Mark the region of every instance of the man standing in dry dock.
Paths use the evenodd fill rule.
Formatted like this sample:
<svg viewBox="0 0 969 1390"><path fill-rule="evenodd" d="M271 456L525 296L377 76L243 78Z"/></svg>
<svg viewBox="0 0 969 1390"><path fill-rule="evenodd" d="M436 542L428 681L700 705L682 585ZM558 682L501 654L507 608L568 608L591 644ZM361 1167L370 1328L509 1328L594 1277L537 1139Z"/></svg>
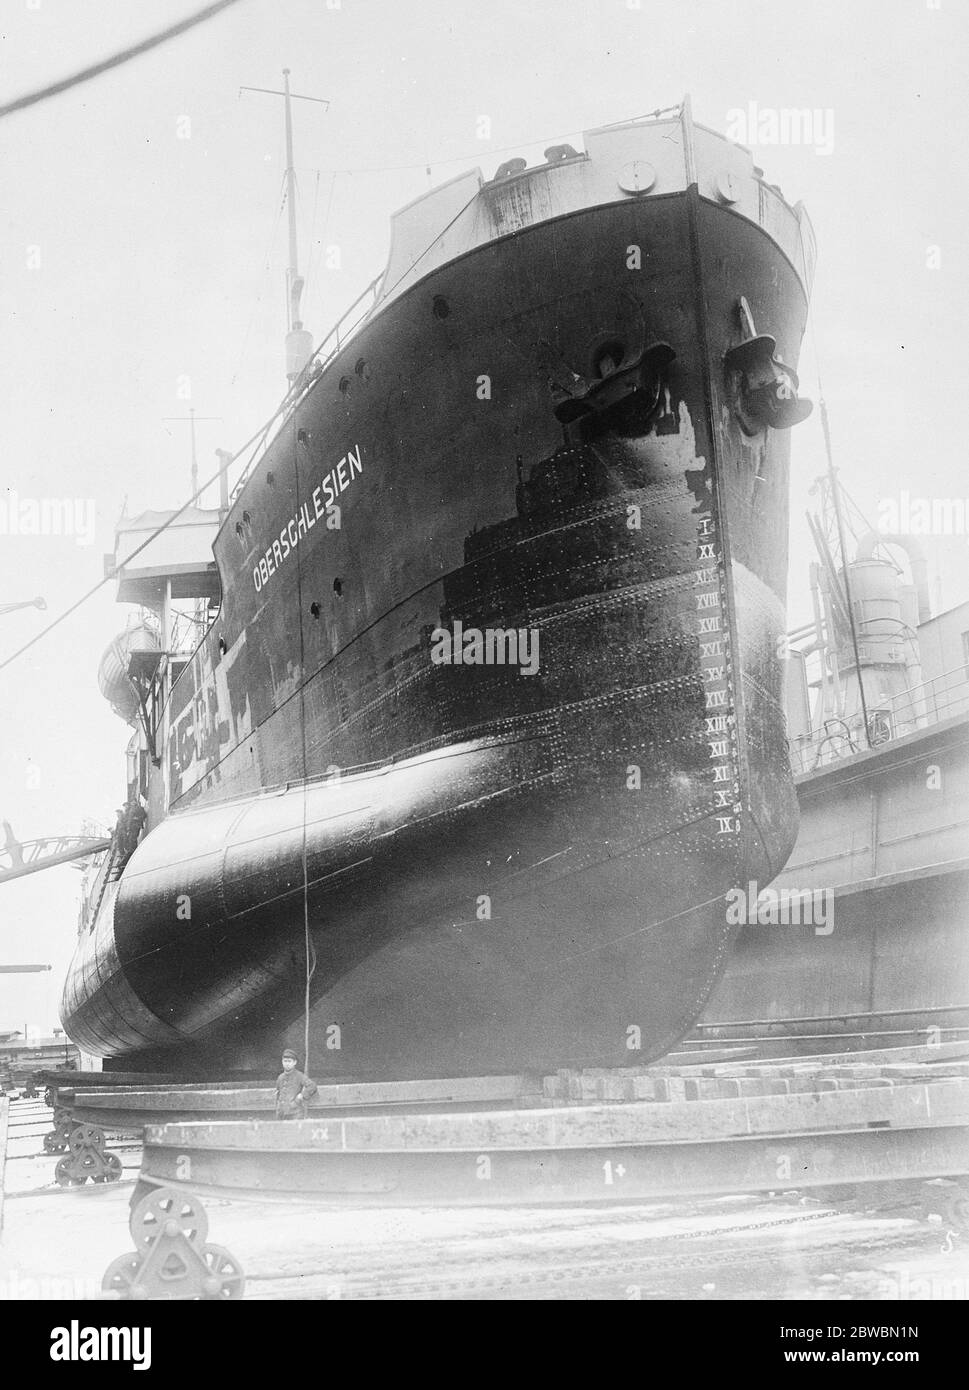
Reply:
<svg viewBox="0 0 969 1390"><path fill-rule="evenodd" d="M277 1120L292 1120L306 1118L307 1103L317 1091L317 1085L297 1068L298 1056L292 1049L284 1049L282 1056L282 1064L283 1070L276 1080L276 1103L275 1116Z"/></svg>

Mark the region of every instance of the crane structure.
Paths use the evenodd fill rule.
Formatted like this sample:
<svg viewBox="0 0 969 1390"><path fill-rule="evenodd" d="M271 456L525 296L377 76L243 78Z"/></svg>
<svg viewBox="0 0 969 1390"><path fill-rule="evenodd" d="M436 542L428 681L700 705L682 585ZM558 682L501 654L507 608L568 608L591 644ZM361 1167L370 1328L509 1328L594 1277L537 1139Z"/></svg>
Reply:
<svg viewBox="0 0 969 1390"><path fill-rule="evenodd" d="M47 605L45 600L42 596L38 596L30 600L0 604L0 616L20 610L32 607L42 611L46 610Z"/></svg>
<svg viewBox="0 0 969 1390"><path fill-rule="evenodd" d="M2 821L5 842L0 847L0 883L16 879L64 863L72 862L98 853L110 847L111 840L87 835L50 837L21 843L16 838L8 821ZM31 606L43 612L47 606L46 601L41 595L30 600L0 604L0 617Z"/></svg>
<svg viewBox="0 0 969 1390"><path fill-rule="evenodd" d="M3 822L7 840L0 847L0 884L65 863L70 863L92 856L110 848L112 842L110 837L96 837L88 835L71 835L48 837L21 843L14 838L8 822Z"/></svg>

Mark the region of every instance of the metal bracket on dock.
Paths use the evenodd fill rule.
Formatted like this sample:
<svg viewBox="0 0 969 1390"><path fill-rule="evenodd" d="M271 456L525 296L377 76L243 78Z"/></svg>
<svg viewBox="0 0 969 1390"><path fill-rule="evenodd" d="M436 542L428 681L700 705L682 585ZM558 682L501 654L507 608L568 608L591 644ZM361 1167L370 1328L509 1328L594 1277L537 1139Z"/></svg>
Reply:
<svg viewBox="0 0 969 1390"><path fill-rule="evenodd" d="M115 1259L104 1274L101 1288L128 1300L232 1300L242 1298L246 1279L241 1268L229 1251L220 1246L207 1243L208 1219L204 1209L196 1197L164 1187L148 1193L131 1210L129 1228L136 1250Z"/></svg>

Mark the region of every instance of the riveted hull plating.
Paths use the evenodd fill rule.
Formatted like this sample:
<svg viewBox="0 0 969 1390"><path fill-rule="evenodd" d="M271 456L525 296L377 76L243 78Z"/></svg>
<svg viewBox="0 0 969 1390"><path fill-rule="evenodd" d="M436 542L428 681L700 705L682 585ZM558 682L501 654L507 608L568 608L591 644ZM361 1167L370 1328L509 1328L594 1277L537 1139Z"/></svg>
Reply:
<svg viewBox="0 0 969 1390"><path fill-rule="evenodd" d="M780 701L786 562L788 433L742 430L722 357L738 341L737 302L743 295L786 363L795 365L807 304L796 270L763 228L689 191L598 207L503 238L437 270L385 308L326 371L250 477L215 545L224 591L222 614L173 692L160 816L127 867L109 915L81 945L62 1009L71 1036L93 1051L154 1064L187 1055L244 1063L275 1047L303 1012L307 933L311 944L312 1064L332 1074L418 1075L574 1064L626 1065L663 1054L692 1027L719 975L733 938L722 900L730 886L774 877L792 849L797 818ZM564 425L554 408L604 351L631 360L659 342L676 356L626 398ZM538 668L434 661L435 630L536 632ZM316 488L325 476L341 479L339 527L329 525ZM292 522L299 545L273 550Z"/></svg>

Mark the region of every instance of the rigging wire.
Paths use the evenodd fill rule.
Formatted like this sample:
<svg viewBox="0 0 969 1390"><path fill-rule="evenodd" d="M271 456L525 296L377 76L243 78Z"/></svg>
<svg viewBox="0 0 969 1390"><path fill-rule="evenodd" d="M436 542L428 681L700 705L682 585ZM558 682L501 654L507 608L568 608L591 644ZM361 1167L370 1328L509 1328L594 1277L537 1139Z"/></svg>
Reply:
<svg viewBox="0 0 969 1390"><path fill-rule="evenodd" d="M125 563L129 563L164 532L218 480L224 470L253 445L257 445L242 472L242 480L246 478L253 459L265 442L276 420L292 405L297 404L303 392L305 383L296 382L288 390L272 416L227 460L222 461L219 468L174 512L125 558ZM75 612L115 576L106 574L48 624L8 657L0 661L0 672L28 651ZM416 268L438 240L446 233L471 205L478 195L476 190L467 201L455 214L435 240L419 255L384 293L385 298ZM325 345L332 333L332 328L319 341L307 362L312 362Z"/></svg>
<svg viewBox="0 0 969 1390"><path fill-rule="evenodd" d="M437 159L426 159L419 162L380 166L363 166L355 168L335 168L309 169L308 172L342 174L365 174L427 169L471 161L477 162L483 157L512 152L522 148L561 139L561 132L556 132L553 136L524 138L506 146L473 151L459 156ZM600 126L596 126L594 130L605 130L660 116L681 109L677 106L661 108Z"/></svg>
<svg viewBox="0 0 969 1390"><path fill-rule="evenodd" d="M833 460L827 412L819 372L819 407L828 463L832 501L834 507L842 566L842 579L846 606L848 615L856 679L867 746L872 747L866 696L860 659L856 618L853 603L849 572L850 566L847 553L839 485Z"/></svg>
<svg viewBox="0 0 969 1390"><path fill-rule="evenodd" d="M468 209L479 195L477 189L455 214L433 241L413 260L392 285L381 287L381 299L385 301L393 292L414 270L437 243ZM330 328L317 343L308 358L304 374L315 361L321 373L328 361L346 346L347 339L332 350L328 357L319 362L319 355L339 328L342 319L338 319L336 325ZM305 374L302 380L298 379L288 391L275 415L267 422L263 435L264 442L276 418L290 404L297 405L304 392L316 378L305 379ZM354 327L359 329L375 308L375 303ZM240 483L248 477L248 465L242 472ZM380 278L372 283L377 284Z"/></svg>
<svg viewBox="0 0 969 1390"><path fill-rule="evenodd" d="M872 747L866 696L860 659L856 619L853 605L840 492L833 456L826 402L822 383L817 330L813 312L812 298L809 290L807 297L807 316L813 344L818 385L819 412L826 457L831 496L834 509L842 568L842 582L851 638L855 673L866 743L869 751ZM798 218L798 237L802 266L806 266L807 260L804 247L802 222Z"/></svg>
<svg viewBox="0 0 969 1390"><path fill-rule="evenodd" d="M307 255L307 269L304 281L304 304L308 304L313 286L315 282L316 269L319 261L319 252L316 236L317 219L320 191L320 173L316 172L313 205L311 219ZM321 236L319 245L323 245Z"/></svg>
<svg viewBox="0 0 969 1390"><path fill-rule="evenodd" d="M127 564L146 549L217 481L224 469L236 461L270 429L277 418L288 406L292 392L287 392L286 396L265 425L261 425L249 439L209 477L201 485L192 495L124 559ZM106 574L48 624L9 656L0 661L0 671L6 668L40 641L69 617L114 578L114 574Z"/></svg>
<svg viewBox="0 0 969 1390"><path fill-rule="evenodd" d="M446 225L411 263L407 267L391 286L381 286L381 298L385 300L415 269L433 248L446 234L463 215L479 196L478 190L475 190L465 204L461 206L455 214ZM324 339L319 346L323 346Z"/></svg>
<svg viewBox="0 0 969 1390"><path fill-rule="evenodd" d="M230 386L235 386L242 366L257 311L263 300L263 291L260 289L256 296L251 310L248 324L243 339L237 364L230 381ZM261 270L267 271L271 268L269 264L278 229L279 224L285 205L285 181L281 179L281 196L273 222L265 254L260 262Z"/></svg>
<svg viewBox="0 0 969 1390"><path fill-rule="evenodd" d="M334 195L336 188L336 174L330 174L329 179L329 189L327 195L327 207L324 212L319 236L313 243L314 249L310 253L310 271L306 279L306 296L309 301L310 285L320 284L320 303L321 311L325 311L325 296L323 290L323 284L320 280L320 264L327 249L327 237L329 230L329 217L334 206ZM320 189L320 175L317 174L317 194ZM316 208L314 208L314 218L316 218ZM316 232L316 224L312 230Z"/></svg>
<svg viewBox="0 0 969 1390"><path fill-rule="evenodd" d="M320 175L318 171L315 178L314 197L310 224L309 247L307 253L307 270L304 280L304 294L308 299L312 278L314 235L318 208L320 185Z"/></svg>
<svg viewBox="0 0 969 1390"><path fill-rule="evenodd" d="M299 712L302 768L301 789L302 816L301 831L301 866L302 872L304 960L303 1039L303 1066L308 1074L311 983L316 969L316 955L310 928L308 897L308 856L307 833L308 809L308 760L306 726L306 699L303 585L303 560L297 549L296 581L297 589L297 612L299 628L300 698ZM293 418L292 455L294 482L294 492L298 510L301 505L300 492L298 445L294 414Z"/></svg>
<svg viewBox="0 0 969 1390"><path fill-rule="evenodd" d="M65 78L13 100L0 107L0 119L60 94L130 61L205 22L223 10L239 2L239 0L216 0L203 9L151 36Z"/></svg>
<svg viewBox="0 0 969 1390"><path fill-rule="evenodd" d="M225 468L236 461L251 445L262 439L263 446L274 423L287 408L298 400L302 388L294 385L288 391L272 416L213 474L163 523L125 558L128 563L143 551L159 536L212 485L218 480ZM63 611L50 623L9 656L0 661L0 672L28 651L75 612L109 582L113 575L105 575ZM205 19L239 0L220 0L216 4L187 21L146 42L147 46L151 47ZM393 285L384 289L383 295L384 299L416 268L432 248L433 241L398 278ZM471 205L478 195L476 190L467 201L455 214L434 240L439 241ZM325 345L332 333L332 328L320 339L309 360L315 358ZM673 110L678 108L671 107L658 110L632 120L642 119L662 114L664 110ZM114 66L125 58L123 54L107 62L107 66ZM135 50L125 50L130 57L145 49L143 44ZM30 100L41 100L39 95L33 97L21 99L20 104L30 104ZM247 475L252 460L251 457L242 473L243 480ZM13 107L0 108L0 117ZM84 70L89 75L94 75L94 70ZM101 64L97 70L103 70L105 65ZM83 73L77 80L85 80ZM624 124L628 122L616 122L612 125ZM64 89L62 83L56 90ZM405 167L426 167L421 165ZM72 80L68 85L75 85ZM49 94L54 94L53 88Z"/></svg>
<svg viewBox="0 0 969 1390"><path fill-rule="evenodd" d="M303 1040L302 1057L304 1070L309 1071L310 1017L311 987L317 961L310 926L308 895L308 761L306 717L305 643L303 589L303 556L297 551L296 574L297 596L297 616L299 628L299 666L300 674L299 713L301 756L301 859L303 916L304 981L303 1004ZM292 462L294 482L294 492L298 511L301 505L298 439L295 411L292 417ZM319 185L319 174L317 174L313 216L315 222ZM290 393L297 399L295 383Z"/></svg>

